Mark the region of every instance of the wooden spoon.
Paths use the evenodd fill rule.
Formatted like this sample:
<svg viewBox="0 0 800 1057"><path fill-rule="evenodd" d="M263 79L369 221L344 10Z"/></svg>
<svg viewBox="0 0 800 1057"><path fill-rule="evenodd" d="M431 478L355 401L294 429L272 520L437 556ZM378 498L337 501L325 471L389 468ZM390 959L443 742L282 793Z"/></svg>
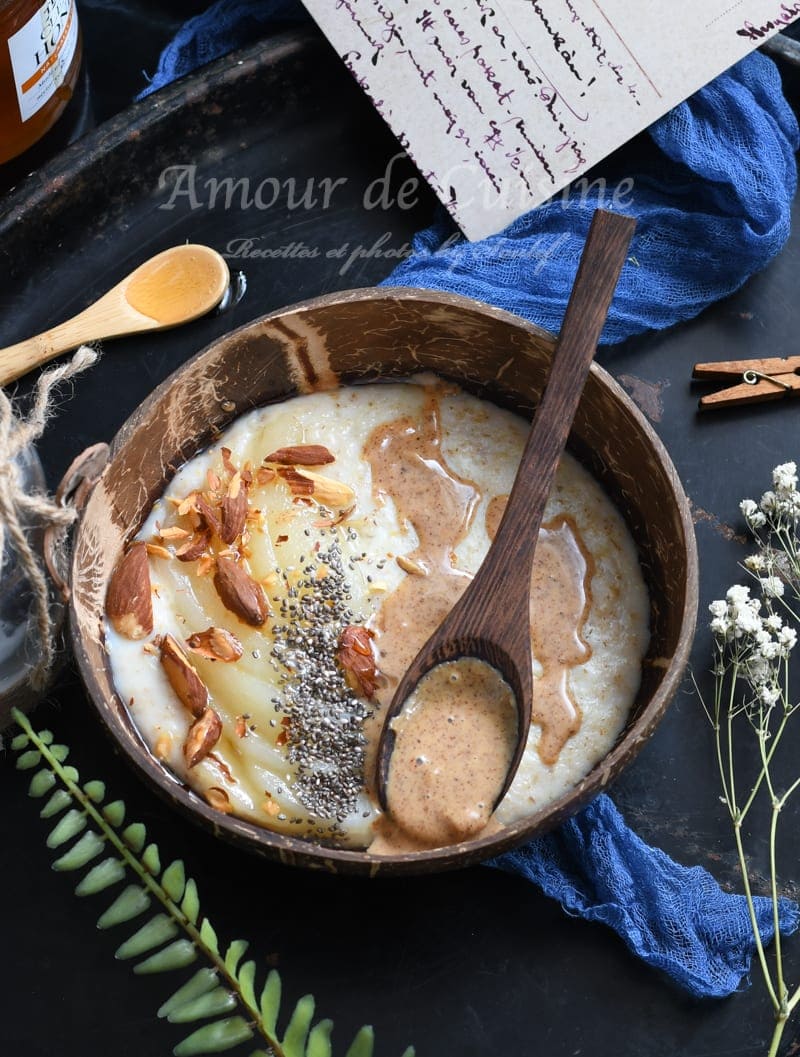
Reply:
<svg viewBox="0 0 800 1057"><path fill-rule="evenodd" d="M549 378L536 412L501 524L485 560L459 601L419 652L399 684L386 713L378 749L376 785L380 804L386 810L390 760L396 739L391 722L399 714L423 676L442 663L464 657L476 657L496 668L509 684L516 700L518 723L516 745L505 780L494 803L501 801L511 783L526 746L531 715L533 688L530 619L530 588L534 554L547 498L565 445L635 226L634 219L598 209L594 215L553 356Z"/></svg>
<svg viewBox="0 0 800 1057"><path fill-rule="evenodd" d="M86 342L152 330L166 329L198 318L219 305L230 283L229 267L221 255L207 246L187 244L174 247L160 253L144 263L92 305L71 319L34 337L0 350L0 386L5 385L63 352L73 349Z"/></svg>

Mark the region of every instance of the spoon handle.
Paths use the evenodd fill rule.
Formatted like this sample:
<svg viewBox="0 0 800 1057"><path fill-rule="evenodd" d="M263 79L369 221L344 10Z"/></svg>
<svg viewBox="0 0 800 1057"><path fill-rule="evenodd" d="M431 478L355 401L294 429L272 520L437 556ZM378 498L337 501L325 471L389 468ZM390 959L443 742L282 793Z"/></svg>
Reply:
<svg viewBox="0 0 800 1057"><path fill-rule="evenodd" d="M506 509L492 546L470 588L470 594L479 589L479 583L491 584L496 597L507 601L522 589L527 594L535 548L547 498L582 394L586 379L636 224L633 218L598 209L593 218L556 346L548 380L536 412Z"/></svg>

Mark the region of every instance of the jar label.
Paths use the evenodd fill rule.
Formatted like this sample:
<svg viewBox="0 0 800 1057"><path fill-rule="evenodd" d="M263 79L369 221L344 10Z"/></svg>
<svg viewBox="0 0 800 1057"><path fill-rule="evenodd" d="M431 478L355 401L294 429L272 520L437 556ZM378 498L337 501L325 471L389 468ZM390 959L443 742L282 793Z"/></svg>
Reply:
<svg viewBox="0 0 800 1057"><path fill-rule="evenodd" d="M8 41L11 62L22 122L28 120L47 103L66 78L76 50L78 39L78 21L74 0L48 0L40 8Z"/></svg>

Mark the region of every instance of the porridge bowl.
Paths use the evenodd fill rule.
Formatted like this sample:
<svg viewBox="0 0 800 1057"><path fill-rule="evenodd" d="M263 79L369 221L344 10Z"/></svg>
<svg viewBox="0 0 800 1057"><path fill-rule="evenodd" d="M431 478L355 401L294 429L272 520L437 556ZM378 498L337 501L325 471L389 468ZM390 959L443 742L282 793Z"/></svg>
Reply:
<svg viewBox="0 0 800 1057"><path fill-rule="evenodd" d="M535 772L549 781L547 796L533 796L530 777L520 777L517 799L494 824L441 848L363 837L381 828L362 789L346 804L317 810L321 787L341 794L343 779L328 774L341 749L326 718L312 736L316 752L322 731L334 757L311 766L299 746L298 664L284 659L298 645L291 628L310 625L295 600L304 583L329 614L344 599L337 650L315 669L313 650L325 650L325 635L299 635L311 647L309 680L339 702L349 723L381 714L379 684L399 656L374 597L384 591L407 626L418 624L413 604L398 590L438 576L426 550L444 476L463 500L468 534L443 542L447 576L473 574L491 539L499 501L513 478L515 445L536 405L548 372L555 338L515 316L458 296L396 287L332 294L265 316L216 341L163 382L121 428L75 531L70 624L76 659L94 705L118 749L152 787L194 821L254 852L289 863L336 872L375 875L428 872L470 864L505 851L557 825L606 788L652 734L682 678L694 631L697 603L697 558L688 501L662 443L630 399L600 366L593 366L573 425L561 494L575 481L594 499L550 522L545 550L574 555L587 590L582 619L574 628L579 653L594 657L600 683L573 704L573 723L554 750L552 731L540 716L541 740L528 749ZM409 443L422 443L413 418L429 407L442 430L414 465L436 470L403 496L389 487ZM146 628L114 605L123 566L150 562ZM617 609L632 615L623 659L609 651L603 619ZM299 524L300 553L279 574L298 589L276 597L274 561ZM604 736L574 773L557 768L581 740L581 722ZM599 723L588 705L625 683L624 711ZM602 503L598 524L617 524L619 538L578 553L579 529L591 544L597 534L588 513ZM309 830L285 803L293 792L330 822ZM287 740L293 771L276 784L264 765ZM215 548L196 560L202 582L185 579L196 537L198 555L213 536ZM261 530L273 518L268 562L257 571ZM542 656L537 682L543 702L556 685ZM335 413L346 416L353 439L338 448ZM379 411L383 397L398 402L393 433ZM275 703L273 712L248 712L246 694ZM170 698L163 717L150 707L162 691ZM232 760L252 756L253 772L236 771ZM263 442L256 463L244 460L257 437ZM211 600L207 608L184 609L188 597ZM279 491L293 507L271 510ZM428 530L415 518L430 507ZM237 701L225 712L225 686ZM378 659L364 677L364 655ZM505 460L503 471L491 461L499 451ZM181 624L164 607L172 599ZM569 698L582 679L571 675ZM253 574L242 589L242 568Z"/></svg>

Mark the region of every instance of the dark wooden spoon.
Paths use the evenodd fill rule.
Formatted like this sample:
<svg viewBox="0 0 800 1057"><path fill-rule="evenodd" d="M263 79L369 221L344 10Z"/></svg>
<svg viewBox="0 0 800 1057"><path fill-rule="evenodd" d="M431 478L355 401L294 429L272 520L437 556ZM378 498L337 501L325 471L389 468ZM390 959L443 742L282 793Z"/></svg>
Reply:
<svg viewBox="0 0 800 1057"><path fill-rule="evenodd" d="M635 225L634 219L598 209L594 215L555 349L546 387L536 412L501 524L486 558L460 600L418 653L398 686L387 711L379 743L376 786L380 805L387 810L386 789L395 736L391 725L424 675L440 664L463 657L475 657L485 661L501 673L510 686L516 699L518 722L516 749L495 804L503 798L516 772L527 741L531 715L533 687L530 618L530 589L533 560L546 502L574 418Z"/></svg>

